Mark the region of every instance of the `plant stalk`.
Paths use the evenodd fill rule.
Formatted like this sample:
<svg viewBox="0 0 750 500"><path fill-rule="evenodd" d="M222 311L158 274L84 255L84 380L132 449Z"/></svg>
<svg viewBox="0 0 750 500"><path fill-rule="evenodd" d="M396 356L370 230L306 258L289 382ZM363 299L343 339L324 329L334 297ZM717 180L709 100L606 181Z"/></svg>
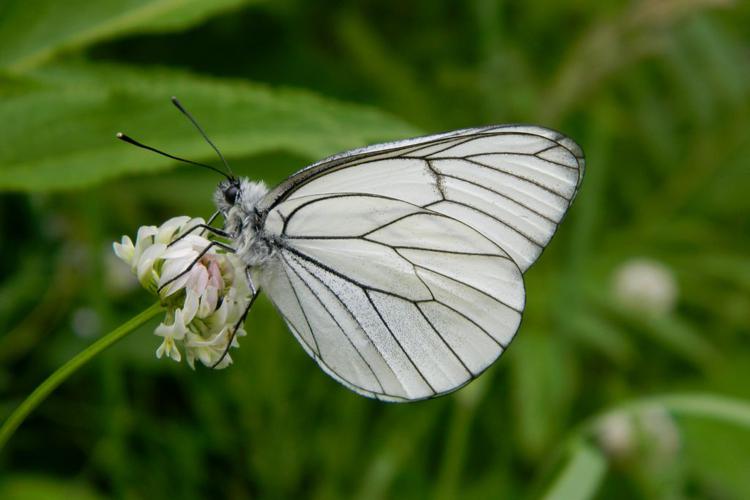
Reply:
<svg viewBox="0 0 750 500"><path fill-rule="evenodd" d="M71 359L54 372L31 393L11 414L0 427L0 451L19 426L33 410L49 396L57 387L91 359L113 345L163 310L162 304L156 303L123 324L95 342Z"/></svg>

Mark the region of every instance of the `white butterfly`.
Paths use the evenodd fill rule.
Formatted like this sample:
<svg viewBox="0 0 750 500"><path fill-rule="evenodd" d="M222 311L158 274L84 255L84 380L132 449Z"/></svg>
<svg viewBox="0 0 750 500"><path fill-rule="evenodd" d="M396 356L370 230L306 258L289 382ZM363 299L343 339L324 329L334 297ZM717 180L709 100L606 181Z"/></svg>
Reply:
<svg viewBox="0 0 750 500"><path fill-rule="evenodd" d="M458 389L486 370L508 346L519 326L526 299L522 274L535 261L551 238L578 191L585 170L582 148L560 133L542 127L510 125L469 129L367 147L332 156L301 170L270 191L262 183L231 177L219 185L214 197L225 222L223 232L233 250L245 262L255 296L264 290L307 353L332 377L360 395L387 401L410 401L435 397Z"/></svg>

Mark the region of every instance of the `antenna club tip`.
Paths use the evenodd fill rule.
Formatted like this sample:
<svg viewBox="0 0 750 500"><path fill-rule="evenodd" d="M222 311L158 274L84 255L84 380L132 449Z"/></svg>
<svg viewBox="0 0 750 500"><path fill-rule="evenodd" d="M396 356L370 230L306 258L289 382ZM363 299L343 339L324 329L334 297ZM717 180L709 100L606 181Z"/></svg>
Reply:
<svg viewBox="0 0 750 500"><path fill-rule="evenodd" d="M116 135L116 138L121 139L123 138L125 134L121 132L118 132L114 135Z"/></svg>
<svg viewBox="0 0 750 500"><path fill-rule="evenodd" d="M170 97L170 98L173 103L177 103L178 102L178 98L177 97L173 95L173 96Z"/></svg>

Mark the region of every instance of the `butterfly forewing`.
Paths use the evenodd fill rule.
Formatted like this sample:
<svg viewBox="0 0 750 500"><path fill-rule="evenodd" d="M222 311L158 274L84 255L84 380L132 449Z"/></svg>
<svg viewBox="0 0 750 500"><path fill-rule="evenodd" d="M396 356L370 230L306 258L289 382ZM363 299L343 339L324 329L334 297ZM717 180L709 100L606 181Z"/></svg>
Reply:
<svg viewBox="0 0 750 500"><path fill-rule="evenodd" d="M501 126L464 130L446 134L374 146L335 156L300 171L268 195L264 203L270 208L284 200L315 195L350 192L375 194L395 198L451 216L473 227L503 248L524 272L536 260L553 235L580 187L584 170L583 152L572 140L552 130L531 126Z"/></svg>

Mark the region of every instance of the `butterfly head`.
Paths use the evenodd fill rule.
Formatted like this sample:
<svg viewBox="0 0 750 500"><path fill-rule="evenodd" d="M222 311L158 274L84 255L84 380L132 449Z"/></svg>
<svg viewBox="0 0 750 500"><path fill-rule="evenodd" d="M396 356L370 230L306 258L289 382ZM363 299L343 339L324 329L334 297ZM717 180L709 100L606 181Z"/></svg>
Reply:
<svg viewBox="0 0 750 500"><path fill-rule="evenodd" d="M268 191L267 186L262 182L253 182L246 178L239 178L231 177L219 183L214 195L214 202L225 220L225 229L232 234L237 234L250 225L251 221L255 219L256 209L259 203Z"/></svg>
<svg viewBox="0 0 750 500"><path fill-rule="evenodd" d="M240 179L231 177L219 184L218 191L220 191L221 199L216 201L226 205L227 209L232 207L237 201L239 197L241 185ZM222 208L220 205L218 208Z"/></svg>

